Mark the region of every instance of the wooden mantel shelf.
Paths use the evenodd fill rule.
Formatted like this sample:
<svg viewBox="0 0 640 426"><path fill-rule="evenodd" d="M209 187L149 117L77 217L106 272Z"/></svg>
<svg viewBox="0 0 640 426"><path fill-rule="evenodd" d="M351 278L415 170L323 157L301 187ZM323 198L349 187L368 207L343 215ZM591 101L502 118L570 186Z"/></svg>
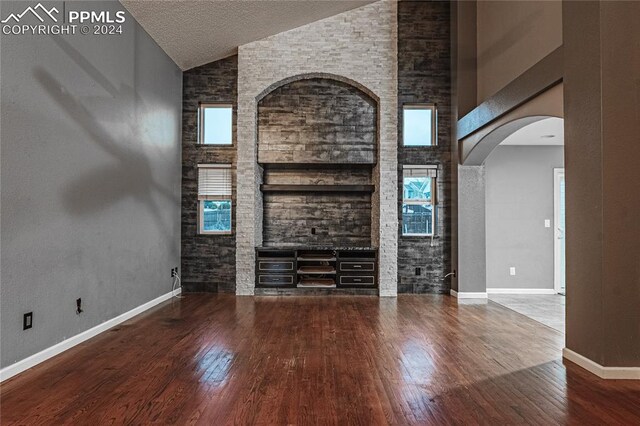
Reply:
<svg viewBox="0 0 640 426"><path fill-rule="evenodd" d="M362 193L374 193L375 185L304 185L282 184L262 184L260 188L262 192L338 192L349 192L353 193L357 192Z"/></svg>
<svg viewBox="0 0 640 426"><path fill-rule="evenodd" d="M264 169L270 169L279 170L283 169L302 170L335 170L346 169L350 170L357 169L371 170L377 163L319 163L321 162L313 163L293 163L283 162L279 163L271 162L258 162Z"/></svg>

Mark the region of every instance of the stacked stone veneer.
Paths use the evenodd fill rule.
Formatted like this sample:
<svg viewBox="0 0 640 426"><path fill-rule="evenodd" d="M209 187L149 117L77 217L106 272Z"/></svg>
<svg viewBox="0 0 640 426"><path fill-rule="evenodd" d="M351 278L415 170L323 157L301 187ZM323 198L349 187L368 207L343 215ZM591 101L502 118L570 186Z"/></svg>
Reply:
<svg viewBox="0 0 640 426"><path fill-rule="evenodd" d="M438 204L436 222L436 235L433 241L427 237L403 237L399 226L398 263L398 291L402 293L449 293L449 281L443 278L451 269L451 228L452 216L451 193L452 189L451 172L451 84L450 5L448 1L403 1L398 3L398 138L399 142L398 157L398 218L401 225L402 185L402 166L406 164L438 164ZM433 147L415 147L403 148L402 143L402 108L404 103L432 103L437 105L438 115L438 145ZM416 275L416 268L420 268L420 275Z"/></svg>
<svg viewBox="0 0 640 426"><path fill-rule="evenodd" d="M328 79L315 78L295 81L280 87L266 95L258 104L258 163L319 163L323 164L346 163L358 163L371 164L376 162L377 140L377 118L375 101L358 89L344 82Z"/></svg>
<svg viewBox="0 0 640 426"><path fill-rule="evenodd" d="M397 6L395 1L381 1L239 47L238 57L237 176L236 251L236 294L253 295L255 276L255 247L262 245L262 198L259 188L262 178L262 170L257 161L257 106L260 99L284 83L303 78L332 77L359 87L378 102L378 156L373 178L376 190L372 197L372 243L379 246L380 296L394 296L397 291L397 243L398 239L397 164Z"/></svg>
<svg viewBox="0 0 640 426"><path fill-rule="evenodd" d="M182 164L182 203L181 226L181 277L184 290L192 292L235 292L236 208L232 212L232 235L198 234L197 164L236 164L236 138L237 62L238 57L234 56L186 71L183 74ZM200 103L221 103L233 105L233 146L198 145L198 107ZM232 205L236 205L236 186L234 181L232 200Z"/></svg>
<svg viewBox="0 0 640 426"><path fill-rule="evenodd" d="M371 165L377 161L377 102L351 84L330 79L314 78L294 81L272 91L258 102L258 163L271 165L263 171L264 184L327 185L370 185L372 180ZM263 194L263 245L280 247L295 246L325 246L346 247L371 245L371 194L361 193L276 192ZM283 168L278 166L292 163L299 167ZM353 166L362 163L362 168Z"/></svg>

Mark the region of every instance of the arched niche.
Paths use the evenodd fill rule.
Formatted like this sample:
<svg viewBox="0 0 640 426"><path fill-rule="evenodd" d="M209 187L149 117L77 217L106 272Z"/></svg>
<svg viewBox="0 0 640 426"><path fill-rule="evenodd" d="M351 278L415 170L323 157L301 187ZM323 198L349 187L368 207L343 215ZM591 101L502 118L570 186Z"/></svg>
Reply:
<svg viewBox="0 0 640 426"><path fill-rule="evenodd" d="M343 77L327 74L305 74L291 77L271 85L257 97L258 162L265 164L289 163L298 164L375 164L378 138L378 99L373 93L358 83Z"/></svg>

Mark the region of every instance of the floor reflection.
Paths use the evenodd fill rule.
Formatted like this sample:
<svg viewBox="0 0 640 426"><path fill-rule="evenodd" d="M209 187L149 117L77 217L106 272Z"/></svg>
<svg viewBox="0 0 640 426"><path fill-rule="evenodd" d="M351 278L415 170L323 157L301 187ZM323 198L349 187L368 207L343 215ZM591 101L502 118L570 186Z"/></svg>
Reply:
<svg viewBox="0 0 640 426"><path fill-rule="evenodd" d="M232 365L235 357L235 354L222 345L215 344L209 345L203 347L203 354L198 356L197 361L197 375L199 375L199 381L209 386L213 386L222 387L228 382Z"/></svg>
<svg viewBox="0 0 640 426"><path fill-rule="evenodd" d="M348 425L408 424L640 424L640 382L634 381L602 380L571 363L562 361L563 335L495 303L462 306L449 296L400 296L393 301L369 297L240 297L220 294L191 294L130 322L9 381L1 388L3 424L77 424L80 413L83 424L296 424Z"/></svg>

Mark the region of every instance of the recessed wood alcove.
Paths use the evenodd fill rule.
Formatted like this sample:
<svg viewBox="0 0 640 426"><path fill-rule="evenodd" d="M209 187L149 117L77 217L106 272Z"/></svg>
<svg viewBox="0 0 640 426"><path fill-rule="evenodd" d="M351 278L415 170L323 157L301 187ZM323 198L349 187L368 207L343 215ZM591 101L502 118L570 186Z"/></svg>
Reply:
<svg viewBox="0 0 640 426"><path fill-rule="evenodd" d="M320 246L371 247L372 217L372 195L375 191L373 175L377 154L377 103L367 94L346 82L325 78L310 78L291 82L277 88L258 102L258 161L264 172L261 186L263 205L263 247Z"/></svg>

